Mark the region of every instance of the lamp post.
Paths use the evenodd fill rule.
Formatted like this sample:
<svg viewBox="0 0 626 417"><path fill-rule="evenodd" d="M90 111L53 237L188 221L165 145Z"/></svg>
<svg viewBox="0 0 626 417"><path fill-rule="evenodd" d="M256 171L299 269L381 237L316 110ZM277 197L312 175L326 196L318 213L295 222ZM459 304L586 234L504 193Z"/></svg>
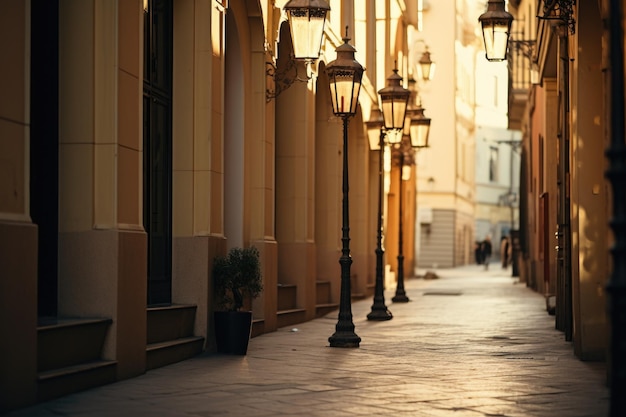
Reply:
<svg viewBox="0 0 626 417"><path fill-rule="evenodd" d="M361 339L354 331L351 308L351 298L350 268L352 263L349 244L350 240L349 231L349 201L348 196L349 192L348 169L348 119L356 114L362 77L364 69L355 59L355 48L348 43L347 31L346 27L346 35L343 39L344 43L336 49L337 58L328 64L326 68L329 80L331 100L334 115L343 118L343 174L342 189L343 193L342 210L342 255L339 261L341 268L340 308L335 333L328 338L331 347L359 347Z"/></svg>
<svg viewBox="0 0 626 417"><path fill-rule="evenodd" d="M398 180L399 186L399 196L398 200L399 212L398 247L397 264L397 283L395 295L391 298L393 302L409 302L410 300L406 294L404 286L404 266L403 243L403 183L403 173L405 153L404 146L405 142L401 142L398 146L399 174Z"/></svg>
<svg viewBox="0 0 626 417"><path fill-rule="evenodd" d="M383 129L383 120L379 108L374 108L371 119L366 123L368 127L368 134L370 137L370 149L373 151L379 151L379 175L378 194L377 241L377 246L375 251L376 257L375 284L374 298L370 313L366 316L368 320L379 321L389 320L394 317L385 304L384 295L383 264L383 260L384 250L382 246L382 235L383 231L382 224L383 175L385 136L385 132Z"/></svg>
<svg viewBox="0 0 626 417"><path fill-rule="evenodd" d="M399 171L399 219L397 269L397 284L395 296L392 299L393 302L406 302L410 301L406 293L404 286L404 266L403 243L403 186L405 162L405 157L411 152L428 146L428 143L431 119L425 117L424 110L421 105L414 105L415 99L417 92L413 89L411 92L412 99L407 112L403 135L407 139L398 145Z"/></svg>
<svg viewBox="0 0 626 417"><path fill-rule="evenodd" d="M506 59L508 43L513 16L505 10L505 0L489 0L487 11L480 16L478 20L481 22L487 61L502 61Z"/></svg>
<svg viewBox="0 0 626 417"><path fill-rule="evenodd" d="M388 137L389 144L401 144L406 121L405 120L409 98L411 94L409 90L401 86L402 78L398 73L398 69L394 69L392 74L387 79L387 86L379 91L382 106L382 110L384 122L384 128L391 133ZM403 296L407 302L408 300L404 292L403 271L402 239L401 230L400 228L397 276L398 274L397 282L396 295L391 301L402 301ZM400 211L402 202L400 192ZM400 218L400 227L402 226Z"/></svg>

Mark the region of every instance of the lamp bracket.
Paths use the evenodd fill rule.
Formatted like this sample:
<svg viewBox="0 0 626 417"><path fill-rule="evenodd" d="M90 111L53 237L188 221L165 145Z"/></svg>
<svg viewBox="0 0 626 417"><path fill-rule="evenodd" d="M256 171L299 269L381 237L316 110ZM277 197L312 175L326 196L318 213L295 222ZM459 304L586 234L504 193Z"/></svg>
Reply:
<svg viewBox="0 0 626 417"><path fill-rule="evenodd" d="M510 39L509 42L516 53L520 54L527 58L527 59L531 60L535 54L536 50L536 40L520 40Z"/></svg>
<svg viewBox="0 0 626 417"><path fill-rule="evenodd" d="M305 62L306 68L306 78L299 77L297 61L293 57L289 57L284 64L279 67L274 61L266 61L266 77L273 80L274 88L266 88L266 102L269 102L291 86L295 81L304 82L308 82L312 77L312 62L308 61Z"/></svg>
<svg viewBox="0 0 626 417"><path fill-rule="evenodd" d="M575 34L575 20L573 17L573 9L576 0L543 0L544 5L543 8L543 16L538 16L539 19L546 20L555 20L560 21L568 27L570 34Z"/></svg>
<svg viewBox="0 0 626 417"><path fill-rule="evenodd" d="M425 40L421 38L420 38L413 40L413 49L417 52L423 52L428 50L430 48L429 47ZM419 45L423 45L421 48L417 46Z"/></svg>
<svg viewBox="0 0 626 417"><path fill-rule="evenodd" d="M522 146L522 140L518 139L511 139L509 140L496 140L494 141L498 144L505 144L511 146L512 151L518 153L520 150Z"/></svg>
<svg viewBox="0 0 626 417"><path fill-rule="evenodd" d="M391 151L392 162L393 166L400 166L400 158L402 158L402 165L406 166L410 166L415 164L415 149L411 145L409 140L403 138L402 142L390 145Z"/></svg>
<svg viewBox="0 0 626 417"><path fill-rule="evenodd" d="M508 191L498 196L498 205L501 206L505 206L513 208L513 207L517 207L519 202L517 193L512 191Z"/></svg>

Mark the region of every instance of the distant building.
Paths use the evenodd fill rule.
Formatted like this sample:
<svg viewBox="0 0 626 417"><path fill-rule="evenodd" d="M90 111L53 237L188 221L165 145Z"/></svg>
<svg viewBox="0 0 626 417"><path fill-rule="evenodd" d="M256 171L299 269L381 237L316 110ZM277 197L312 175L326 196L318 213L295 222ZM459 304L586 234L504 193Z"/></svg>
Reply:
<svg viewBox="0 0 626 417"><path fill-rule="evenodd" d="M423 12L423 31L419 34L432 50L432 58L437 64L436 76L432 81L420 87L420 96L427 115L432 118L430 148L421 150L417 156L417 213L416 233L417 267L422 268L450 267L472 263L475 234L476 194L475 171L476 129L475 121L476 101L475 77L477 51L481 46L476 21L482 9L473 1L438 0L423 3L427 6Z"/></svg>

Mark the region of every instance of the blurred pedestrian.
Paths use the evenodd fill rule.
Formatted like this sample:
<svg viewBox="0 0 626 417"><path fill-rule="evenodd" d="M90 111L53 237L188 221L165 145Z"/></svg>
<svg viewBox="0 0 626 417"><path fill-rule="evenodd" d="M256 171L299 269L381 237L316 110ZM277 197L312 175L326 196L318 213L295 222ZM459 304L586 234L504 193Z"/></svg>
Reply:
<svg viewBox="0 0 626 417"><path fill-rule="evenodd" d="M492 245L490 235L487 235L481 244L482 254L482 258L485 266L485 270L488 270L490 258L492 254Z"/></svg>
<svg viewBox="0 0 626 417"><path fill-rule="evenodd" d="M507 268L510 262L510 241L509 237L506 235L501 238L500 250L501 264L503 269Z"/></svg>
<svg viewBox="0 0 626 417"><path fill-rule="evenodd" d="M479 241L475 241L474 251L475 257L475 261L477 265L481 265L483 263L482 254L481 242Z"/></svg>

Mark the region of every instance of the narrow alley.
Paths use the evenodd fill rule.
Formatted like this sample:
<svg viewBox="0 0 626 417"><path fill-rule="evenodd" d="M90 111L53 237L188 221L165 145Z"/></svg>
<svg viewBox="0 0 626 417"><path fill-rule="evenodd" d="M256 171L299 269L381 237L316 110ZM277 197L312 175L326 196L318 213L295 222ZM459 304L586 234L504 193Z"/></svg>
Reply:
<svg viewBox="0 0 626 417"><path fill-rule="evenodd" d="M607 415L609 399L604 363L581 362L574 354L572 346L554 326L554 317L547 314L543 296L529 289L494 262L488 271L477 265L435 271L440 278L429 280L419 278L407 280L405 287L411 302L402 304L391 303L391 289L386 292L385 302L394 317L391 321L373 322L366 319L372 303L370 299L353 302L352 307L356 332L362 339L360 349L329 348L327 338L333 333L337 318L336 311L318 319L251 339L247 356L202 355L176 364L150 371L139 377L86 391L10 413L9 417L52 416L313 416L363 416L556 417L590 417Z"/></svg>

